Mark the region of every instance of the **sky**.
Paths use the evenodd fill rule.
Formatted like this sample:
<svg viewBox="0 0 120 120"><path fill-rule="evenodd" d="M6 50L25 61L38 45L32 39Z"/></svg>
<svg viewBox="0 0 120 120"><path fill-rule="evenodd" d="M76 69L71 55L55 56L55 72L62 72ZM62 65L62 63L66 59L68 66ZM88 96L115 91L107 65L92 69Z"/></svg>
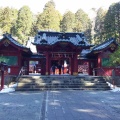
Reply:
<svg viewBox="0 0 120 120"><path fill-rule="evenodd" d="M97 8L97 9L101 7L105 8L106 9L113 3L119 2L120 0L52 0L55 2L56 8L56 9L60 11L61 14L63 14L68 10L72 11L74 13L79 9L81 8L83 10L87 13L93 8ZM45 4L50 0L0 0L0 7L5 7L7 6L19 9L23 6L25 5L29 6L32 12L36 14L36 13L41 12L42 12L43 9Z"/></svg>

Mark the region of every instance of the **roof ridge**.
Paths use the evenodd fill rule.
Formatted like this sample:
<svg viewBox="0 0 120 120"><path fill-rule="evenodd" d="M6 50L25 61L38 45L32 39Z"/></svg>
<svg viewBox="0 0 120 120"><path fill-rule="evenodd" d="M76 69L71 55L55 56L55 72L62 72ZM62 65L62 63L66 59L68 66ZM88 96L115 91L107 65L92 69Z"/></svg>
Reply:
<svg viewBox="0 0 120 120"><path fill-rule="evenodd" d="M100 44L93 47L92 50L100 46L105 44L106 43L110 41L115 40L115 38L109 38L109 39L105 41Z"/></svg>
<svg viewBox="0 0 120 120"><path fill-rule="evenodd" d="M7 37L8 40L20 47L27 48L29 48L23 45L13 38L11 34L7 33L5 33L4 35L3 33L3 38L6 37ZM11 41L11 39L12 39L12 40Z"/></svg>

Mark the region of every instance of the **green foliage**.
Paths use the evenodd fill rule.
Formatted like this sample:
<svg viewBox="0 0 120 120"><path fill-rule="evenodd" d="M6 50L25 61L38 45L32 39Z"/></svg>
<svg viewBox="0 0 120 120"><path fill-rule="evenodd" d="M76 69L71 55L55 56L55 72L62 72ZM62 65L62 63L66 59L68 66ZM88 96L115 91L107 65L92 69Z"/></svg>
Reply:
<svg viewBox="0 0 120 120"><path fill-rule="evenodd" d="M111 66L115 66L120 65L120 45L117 50L112 54L110 56L110 64Z"/></svg>
<svg viewBox="0 0 120 120"><path fill-rule="evenodd" d="M30 36L35 36L38 30L41 30L37 28L37 23L36 25L37 19L37 15L33 14L33 16L32 20L33 20L31 29L30 34Z"/></svg>
<svg viewBox="0 0 120 120"><path fill-rule="evenodd" d="M89 24L90 20L87 14L81 9L79 9L75 14L75 28L76 32L85 31L87 29L88 29Z"/></svg>
<svg viewBox="0 0 120 120"><path fill-rule="evenodd" d="M37 16L36 27L37 30L49 30L56 31L60 31L60 22L62 17L60 13L55 9L55 5L53 1L52 0L47 3L46 4L43 12Z"/></svg>
<svg viewBox="0 0 120 120"><path fill-rule="evenodd" d="M38 30L47 30L67 32L84 32L88 39L91 40L91 34L92 24L90 19L86 13L81 9L78 9L76 13L75 14L70 11L68 11L62 16L55 8L55 4L53 0L49 0L45 5L42 13L40 13L37 15L32 15L32 14L28 6L23 6L19 11L13 8L6 7L4 8L0 8L0 34L7 32L12 34L13 35L18 37L19 41L23 44L25 44L29 36L34 36ZM116 37L119 43L120 43L120 6L119 2L114 4L113 4L110 6L108 11L104 11L101 7L97 12L97 15L95 21L95 27L94 29L96 33L94 37L95 44L98 44L111 37Z"/></svg>
<svg viewBox="0 0 120 120"><path fill-rule="evenodd" d="M0 35L4 34L3 33L3 31L1 27L2 25L2 18L1 20L3 8L1 6L0 8Z"/></svg>
<svg viewBox="0 0 120 120"><path fill-rule="evenodd" d="M11 10L12 14L12 24L11 22L12 25L10 31L10 32L13 36L14 34L15 36L16 30L15 31L16 21L18 17L18 10L14 9Z"/></svg>
<svg viewBox="0 0 120 120"><path fill-rule="evenodd" d="M12 8L7 7L5 8L1 8L0 11L0 28L1 28L3 33L7 32L10 33L11 31L11 29L16 20L17 16L17 10L16 10Z"/></svg>
<svg viewBox="0 0 120 120"><path fill-rule="evenodd" d="M55 4L53 0L48 1L45 5L44 10L49 9L50 7L54 7L52 8L55 9Z"/></svg>
<svg viewBox="0 0 120 120"><path fill-rule="evenodd" d="M72 11L67 11L63 16L63 18L61 22L61 31L64 32L73 32L75 25L75 17L74 13L70 12Z"/></svg>
<svg viewBox="0 0 120 120"><path fill-rule="evenodd" d="M114 37L120 39L120 6L119 2L114 4L113 4L110 6L108 11L106 15L104 25L105 23L104 28L105 26L105 31L106 35L105 33L106 37L105 35L106 38ZM120 41L118 41L119 42L120 44Z"/></svg>
<svg viewBox="0 0 120 120"><path fill-rule="evenodd" d="M37 18L36 22L34 26L35 26L35 31L41 30L45 30L44 29L42 25L42 20L43 22L42 18L42 14L38 14L37 17Z"/></svg>
<svg viewBox="0 0 120 120"><path fill-rule="evenodd" d="M91 39L91 27L92 29L91 21L87 14L81 9L79 9L75 14L75 23L74 32L84 32L87 37L87 39L88 37L90 41Z"/></svg>
<svg viewBox="0 0 120 120"><path fill-rule="evenodd" d="M105 39L104 38L105 31L104 28L104 21L106 13L106 11L101 8L99 8L97 12L97 15L95 19L95 28L94 26L95 33L94 37L95 41L95 44L99 44L103 42L104 42Z"/></svg>
<svg viewBox="0 0 120 120"><path fill-rule="evenodd" d="M18 14L18 18L16 22L16 28L15 26L16 30L16 35L18 36L18 40L19 38L22 44L26 44L26 42L30 33L32 25L32 12L31 12L29 7L28 6L24 6L19 10Z"/></svg>
<svg viewBox="0 0 120 120"><path fill-rule="evenodd" d="M114 23L115 19L114 15L113 6L114 5L110 6L108 11L105 17L104 25L106 36L106 38L114 37L115 24Z"/></svg>
<svg viewBox="0 0 120 120"><path fill-rule="evenodd" d="M85 15L83 15L84 13L80 8L75 14L75 25L74 30L75 32L79 32L83 31L84 27L83 22L84 24L84 21L82 17Z"/></svg>

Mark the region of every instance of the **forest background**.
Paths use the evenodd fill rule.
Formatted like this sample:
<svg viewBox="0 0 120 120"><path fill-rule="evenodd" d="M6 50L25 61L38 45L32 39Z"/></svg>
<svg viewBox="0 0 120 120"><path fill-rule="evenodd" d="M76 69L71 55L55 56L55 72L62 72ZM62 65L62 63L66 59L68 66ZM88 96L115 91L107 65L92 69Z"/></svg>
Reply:
<svg viewBox="0 0 120 120"><path fill-rule="evenodd" d="M118 43L120 43L120 2L114 3L110 5L108 10L104 10L103 8L99 8L99 9L92 8L92 10L95 14L95 16L91 19L88 14L81 9L82 8L78 9L74 14L72 11L68 10L62 15L56 8L55 2L53 0L49 0L45 5L42 12L40 13L34 14L29 7L30 6L22 6L19 10L14 8L6 7L0 7L0 35L1 35L7 32L8 33L12 34L12 36L16 37L19 42L24 45L26 45L27 41L28 41L29 37L34 37L37 33L37 31L41 30L48 31L67 32L84 32L85 35L89 43L94 44L96 45L101 43L112 37L115 37Z"/></svg>

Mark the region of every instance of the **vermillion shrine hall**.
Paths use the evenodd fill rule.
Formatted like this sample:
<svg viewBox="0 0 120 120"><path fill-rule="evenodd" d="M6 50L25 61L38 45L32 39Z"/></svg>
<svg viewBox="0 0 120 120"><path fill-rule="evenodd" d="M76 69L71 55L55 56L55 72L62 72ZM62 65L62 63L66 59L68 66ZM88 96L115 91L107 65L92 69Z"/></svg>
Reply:
<svg viewBox="0 0 120 120"><path fill-rule="evenodd" d="M107 40L101 44L97 45L96 46L89 43L84 34L85 33L67 33L59 32L43 31L39 31L35 36L33 41L27 41L31 43L30 44L30 45L34 45L36 48L36 52L32 52L31 47L29 46L24 46L19 43L9 34L8 33L4 34L2 39L0 39L0 61L6 62L9 66L11 70L10 74L13 75L18 75L20 70L24 68L24 74L29 75L30 73L34 73L42 75L61 75L65 74L72 75L84 74L93 75L103 75L107 74L111 76L113 67L109 67L109 55L111 54L117 49L118 45L115 39L111 38ZM116 74L120 76L119 69L119 68L115 68ZM97 69L101 69L105 71L105 72L98 71L94 71ZM54 67L54 72L53 69L53 65Z"/></svg>

